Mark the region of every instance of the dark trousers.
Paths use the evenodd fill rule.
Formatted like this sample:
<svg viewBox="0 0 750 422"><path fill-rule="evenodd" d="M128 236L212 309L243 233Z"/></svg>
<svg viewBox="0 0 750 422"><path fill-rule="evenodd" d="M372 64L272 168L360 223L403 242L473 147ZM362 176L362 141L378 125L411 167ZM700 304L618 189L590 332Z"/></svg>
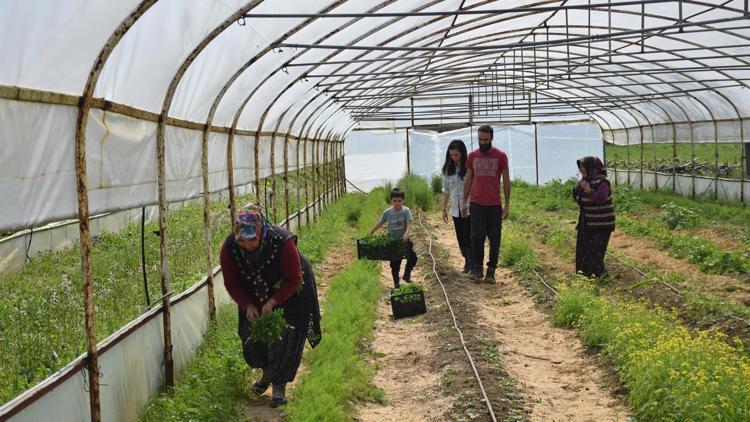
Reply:
<svg viewBox="0 0 750 422"><path fill-rule="evenodd" d="M407 243L407 256L406 261L405 274L410 274L412 270L415 266L417 262L418 258L414 251L413 244L410 239ZM395 287L398 287L399 280L399 276L401 264L403 260L402 258L390 260L390 265L394 282Z"/></svg>
<svg viewBox="0 0 750 422"><path fill-rule="evenodd" d="M244 359L250 367L262 369L269 378L273 384L283 384L293 381L295 377L300 364L304 348L304 343L307 337L307 327L297 329L287 326L282 332L281 339L269 345L263 342L255 342L250 339L250 323L246 318L244 310L238 307L239 320L238 333L242 341L242 350Z"/></svg>
<svg viewBox="0 0 750 422"><path fill-rule="evenodd" d="M577 234L576 249L576 257L575 270L588 277L594 276L595 277L605 275L607 272L604 265L604 260L609 240L612 232L609 230L596 230L586 229L584 223L579 222Z"/></svg>
<svg viewBox="0 0 750 422"><path fill-rule="evenodd" d="M465 259L472 260L471 249L471 222L469 217L453 217L454 229L455 229L457 241L462 255Z"/></svg>
<svg viewBox="0 0 750 422"><path fill-rule="evenodd" d="M502 229L502 206L484 206L474 203L470 203L471 249L474 267L481 272L482 266L484 259L484 248L485 238L489 238L489 259L487 263L488 268L496 269L498 262Z"/></svg>

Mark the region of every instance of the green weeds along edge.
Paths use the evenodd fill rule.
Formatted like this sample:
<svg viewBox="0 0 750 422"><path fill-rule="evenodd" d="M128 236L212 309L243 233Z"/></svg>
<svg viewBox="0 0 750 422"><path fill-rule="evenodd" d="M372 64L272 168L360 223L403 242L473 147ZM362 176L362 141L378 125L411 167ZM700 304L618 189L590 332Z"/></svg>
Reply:
<svg viewBox="0 0 750 422"><path fill-rule="evenodd" d="M331 279L324 303L322 304L324 315L322 320L323 342L306 356L305 364L308 372L303 376L287 408L288 419L292 421L344 421L351 420L354 411L349 404L353 400L372 399L382 402L384 394L371 384L372 370L361 355L363 339L371 339L377 301L384 289L379 281L380 269L376 262L358 261Z"/></svg>
<svg viewBox="0 0 750 422"><path fill-rule="evenodd" d="M605 357L611 360L620 378L629 390L630 402L638 420L699 421L737 421L750 419L750 361L740 348L727 344L725 336L701 331L693 335L684 327L679 325L674 315L658 309L649 309L642 303L619 304L595 294L595 287L587 281L578 280L561 289L553 320L557 326L577 327L584 342L590 346L601 348Z"/></svg>

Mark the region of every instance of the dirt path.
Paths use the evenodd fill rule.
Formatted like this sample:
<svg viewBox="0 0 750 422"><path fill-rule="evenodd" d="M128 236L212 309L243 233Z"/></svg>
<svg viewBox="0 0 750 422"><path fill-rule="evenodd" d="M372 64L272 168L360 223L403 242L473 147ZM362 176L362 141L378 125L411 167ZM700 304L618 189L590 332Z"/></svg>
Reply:
<svg viewBox="0 0 750 422"><path fill-rule="evenodd" d="M587 354L573 331L555 328L550 325L548 316L538 309L531 298L509 270L498 269L496 274L498 281L497 286L467 282L466 287L476 299L484 325L500 339L500 352L509 372L524 386L530 420L547 421L602 421L627 420L629 413L621 397L616 396L610 391L617 387L612 385L611 376L599 364L593 356ZM432 219L431 230L439 246L449 252L452 263L462 262L460 252L449 227Z"/></svg>
<svg viewBox="0 0 750 422"><path fill-rule="evenodd" d="M384 391L387 404L367 403L358 410L357 420L377 422L386 421L398 421L403 422L440 420L442 415L450 408L451 402L440 395L441 376L432 363L437 359L437 352L431 347L426 347L436 339L432 338L437 335L427 324L424 316L406 319L394 320L389 302L385 297L378 301L377 316L372 347L377 359L374 363L377 370L373 380L375 385ZM381 281L388 289L392 288L389 265L382 262ZM424 280L416 268L413 276L414 282L424 285Z"/></svg>
<svg viewBox="0 0 750 422"><path fill-rule="evenodd" d="M336 274L340 272L355 260L354 252L349 242L332 248L328 253L325 260L314 268L319 302L323 300L331 278ZM243 401L238 404L238 421L245 422L272 422L285 421L285 415L281 409L270 407L271 387L265 394L259 397L250 395ZM294 381L287 385L287 397L291 396L298 381L305 372L304 359ZM255 371L254 377L249 380L250 385L260 373ZM306 353L310 346L306 344Z"/></svg>

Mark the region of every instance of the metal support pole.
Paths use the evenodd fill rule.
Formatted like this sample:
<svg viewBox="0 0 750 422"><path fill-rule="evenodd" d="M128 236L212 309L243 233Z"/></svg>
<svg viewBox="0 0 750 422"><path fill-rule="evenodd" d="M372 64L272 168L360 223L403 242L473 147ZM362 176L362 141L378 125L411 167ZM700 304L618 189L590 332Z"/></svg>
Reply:
<svg viewBox="0 0 750 422"><path fill-rule="evenodd" d="M719 151L718 136L719 138L718 129L718 123L714 119L714 132L715 136L714 145L714 154L715 158L714 175L714 199L718 201L719 181Z"/></svg>
<svg viewBox="0 0 750 422"><path fill-rule="evenodd" d="M304 203L300 205L301 209L305 209L305 219L306 225L310 225L310 210L308 207L309 203L308 184L309 173L308 160L308 146L307 148L308 139L305 137L303 146L304 158L303 166L304 192Z"/></svg>
<svg viewBox="0 0 750 422"><path fill-rule="evenodd" d="M644 139L643 126L639 124L640 130L640 159L639 157L640 179L639 187L642 191L644 187L643 183L644 173Z"/></svg>
<svg viewBox="0 0 750 422"><path fill-rule="evenodd" d="M284 180L284 191L285 213L285 217L284 221L288 230L290 229L290 206L289 183L289 164L288 159L289 137L285 135L284 144L284 151L283 155L284 169L283 182ZM276 135L274 133L274 138Z"/></svg>
<svg viewBox="0 0 750 422"><path fill-rule="evenodd" d="M226 156L227 154L227 165L228 187L228 205L230 217L230 227L233 227L235 216L236 205L234 176L233 157L233 146L235 134L235 129L230 129L228 138Z"/></svg>
<svg viewBox="0 0 750 422"><path fill-rule="evenodd" d="M167 212L166 189L165 158L165 142L163 130L157 130L157 175L159 210L160 263L161 273L162 307L164 350L164 356L165 378L166 385L169 389L174 386L174 365L172 353L173 350L171 328L170 287L168 258L167 241L167 229L166 216ZM161 114L159 120L159 127L164 128L165 126L166 115Z"/></svg>
<svg viewBox="0 0 750 422"><path fill-rule="evenodd" d="M536 186L539 186L540 182L539 177L539 165L538 142L538 127L537 123L533 123L534 131L534 138L535 166Z"/></svg>
<svg viewBox="0 0 750 422"><path fill-rule="evenodd" d="M203 206L204 228L204 238L206 262L206 270L208 294L208 303L210 320L214 322L216 315L214 289L212 254L212 240L210 199L209 182L208 147L208 136L204 136L202 140L201 157L202 178L203 186ZM203 131L206 135L208 131Z"/></svg>
<svg viewBox="0 0 750 422"><path fill-rule="evenodd" d="M261 193L260 180L260 171L259 152L260 136L260 132L256 132L255 136L254 149L254 173L255 181L254 179L256 198L256 203L261 204L262 197Z"/></svg>
<svg viewBox="0 0 750 422"><path fill-rule="evenodd" d="M278 225L277 200L276 178L275 157L275 135L273 135L271 139L270 164L271 190L272 192L270 196L271 202L271 209L273 217L273 223Z"/></svg>
<svg viewBox="0 0 750 422"><path fill-rule="evenodd" d="M677 143L676 126L674 122L672 124L673 128L672 149L672 191L676 193L676 173L677 151Z"/></svg>

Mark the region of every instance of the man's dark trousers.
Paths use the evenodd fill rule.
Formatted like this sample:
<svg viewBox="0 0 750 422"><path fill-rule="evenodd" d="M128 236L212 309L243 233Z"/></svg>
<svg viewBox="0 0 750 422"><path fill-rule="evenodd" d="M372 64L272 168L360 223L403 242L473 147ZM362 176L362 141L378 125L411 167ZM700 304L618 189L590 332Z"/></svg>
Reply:
<svg viewBox="0 0 750 422"><path fill-rule="evenodd" d="M483 271L482 264L484 260L484 246L485 238L488 238L490 246L487 266L493 270L497 267L499 255L502 229L502 208L500 205L494 206L483 206L472 202L469 207L471 224L471 235L473 262L476 270L480 273Z"/></svg>

